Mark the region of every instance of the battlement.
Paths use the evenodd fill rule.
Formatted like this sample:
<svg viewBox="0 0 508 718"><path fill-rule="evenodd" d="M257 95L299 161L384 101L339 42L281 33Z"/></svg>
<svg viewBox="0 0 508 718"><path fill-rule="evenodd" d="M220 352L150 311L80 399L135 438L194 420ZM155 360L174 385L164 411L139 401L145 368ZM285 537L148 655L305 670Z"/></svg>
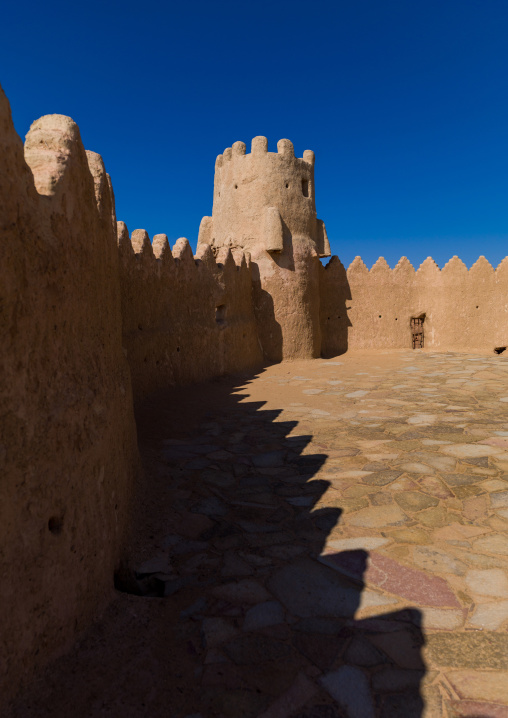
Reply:
<svg viewBox="0 0 508 718"><path fill-rule="evenodd" d="M130 235L125 222L117 222L117 230L122 310L122 327L123 345L130 367L134 400L140 403L146 396L175 384L192 383L242 369L250 369L262 363L252 302L252 278L250 254L224 247L214 254L208 244L200 244L194 256L188 239L181 237L171 247L165 234L155 234L152 243L145 229L135 229Z"/></svg>
<svg viewBox="0 0 508 718"><path fill-rule="evenodd" d="M402 257L392 269L382 256L369 268L358 255L346 269L336 256L322 269L320 283L321 301L320 306L323 353L331 356L349 349L411 348L409 329L411 318L424 316L425 347L437 350L463 350L472 348L492 351L495 346L508 346L508 308L506 304L506 290L508 283L508 258L503 259L496 268L482 255L469 267L455 255L441 269L432 257L427 257L416 269L406 257Z"/></svg>
<svg viewBox="0 0 508 718"><path fill-rule="evenodd" d="M215 254L223 246L248 250L257 263L267 253L286 257L286 262L293 263L296 255L307 256L330 256L330 250L324 222L318 219L316 211L314 173L315 156L313 151L305 150L301 158L295 156L293 143L287 139L280 139L277 144L277 152L268 152L268 138L259 136L252 139L250 154L244 142L238 141L218 156L215 165L214 191L212 216L203 217L199 232L198 245L209 244Z"/></svg>
<svg viewBox="0 0 508 718"><path fill-rule="evenodd" d="M161 272L187 268L194 269L202 267L216 273L233 272L250 272L250 253L223 247L215 256L209 245L199 245L194 256L188 239L184 237L177 239L172 250L166 234L155 234L152 243L145 229L135 229L130 236L126 224L122 221L117 221L117 240L120 257L125 269L135 271L144 270L154 274L160 274Z"/></svg>
<svg viewBox="0 0 508 718"><path fill-rule="evenodd" d="M277 152L268 152L268 139L263 136L257 136L251 140L251 152L246 154L246 144L242 141L235 142L232 146L225 149L223 153L218 155L215 164L215 170L219 169L231 161L239 158L243 158L252 156L258 158L265 156L278 157L285 160L298 160L304 162L310 166L314 166L315 160L315 153L311 150L305 150L302 158L295 157L294 147L292 142L287 139L282 139L277 142Z"/></svg>
<svg viewBox="0 0 508 718"><path fill-rule="evenodd" d="M427 257L416 270L406 256L402 257L392 269L383 256L379 257L369 270L360 256L356 256L347 269L347 275L378 275L403 272L413 274L443 273L450 275L462 276L466 274L479 275L508 275L508 258L504 258L495 269L483 254L469 267L457 256L453 256L441 269L432 257ZM333 257L326 267L330 266L337 258Z"/></svg>
<svg viewBox="0 0 508 718"><path fill-rule="evenodd" d="M219 234L219 247L223 240L220 236L241 227L245 234L251 235L254 230L252 219L262 208L275 207L282 215L293 233L314 235L316 216L314 182L314 172L315 154L310 150L305 150L302 158L295 157L294 146L289 139L281 139L277 144L277 152L269 152L267 138L261 136L253 138L250 153L246 153L246 143L237 141L216 158L215 169L213 219L215 223L215 235ZM220 227L223 216L229 230Z"/></svg>

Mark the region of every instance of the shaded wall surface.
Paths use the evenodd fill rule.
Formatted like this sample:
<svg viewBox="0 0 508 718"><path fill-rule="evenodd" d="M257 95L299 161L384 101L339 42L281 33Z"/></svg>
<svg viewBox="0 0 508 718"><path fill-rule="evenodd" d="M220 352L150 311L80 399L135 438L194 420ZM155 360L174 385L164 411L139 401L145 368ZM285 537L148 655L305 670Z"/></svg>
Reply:
<svg viewBox="0 0 508 718"><path fill-rule="evenodd" d="M8 101L0 90L0 522L0 603L4 620L0 628L0 703L9 699L34 672L69 647L79 631L87 626L112 598L114 570L122 563L139 460L132 402L172 385L199 381L260 366L262 357L254 315L250 258L239 251L222 250L215 258L209 246L201 247L194 258L187 240L179 240L171 252L165 235L156 236L152 245L145 231L137 229L130 238L124 223L116 223L113 192L100 155L84 150L77 125L68 117L51 114L33 123L24 146L13 127Z"/></svg>
<svg viewBox="0 0 508 718"><path fill-rule="evenodd" d="M128 517L137 453L129 370L122 349L118 259L112 192L100 156L85 152L76 123L60 115L45 116L32 125L24 146L14 130L8 103L0 88L0 448L0 605L3 613L0 631L0 700L8 698L31 672L68 647L77 632L88 624L112 596L114 570L120 558Z"/></svg>
<svg viewBox="0 0 508 718"><path fill-rule="evenodd" d="M250 258L240 251L221 250L215 258L209 245L201 245L195 258L186 238L178 239L171 252L166 235L155 235L152 246L145 230L133 230L131 239L124 223L118 222L118 231L124 350L130 366L135 401L139 402L151 394L172 385L204 381L221 375L254 369L262 364L262 358L252 300L252 283Z"/></svg>
<svg viewBox="0 0 508 718"><path fill-rule="evenodd" d="M467 351L471 350L492 351L495 347L508 346L508 257L495 270L482 255L469 270L458 257L453 257L441 270L431 258L427 258L416 271L404 256L392 270L384 259L380 258L369 271L361 258L357 257L346 270L335 256L321 271L321 322L324 355L338 354L350 349L411 349L410 319L424 315L424 348L446 351L451 350Z"/></svg>

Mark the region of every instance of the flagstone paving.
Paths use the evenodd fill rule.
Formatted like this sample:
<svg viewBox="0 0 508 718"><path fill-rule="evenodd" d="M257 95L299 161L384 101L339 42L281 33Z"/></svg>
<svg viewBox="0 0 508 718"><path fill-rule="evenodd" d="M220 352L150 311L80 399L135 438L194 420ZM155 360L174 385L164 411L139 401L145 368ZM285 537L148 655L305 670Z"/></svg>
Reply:
<svg viewBox="0 0 508 718"><path fill-rule="evenodd" d="M206 407L206 386L200 389L206 411L195 426L165 435L163 421L145 454L159 485L171 492L171 513L162 496L149 526L140 521L131 550L130 569L117 577L117 588L137 596L128 601L178 604L178 631L193 671L169 712L159 712L156 693L144 696L146 714L124 705L121 715L166 715L181 718L285 718L508 717L508 359L502 355L432 354L425 352L381 353L272 366L237 387L234 396L220 405ZM103 695L103 705L114 715L115 697Z"/></svg>

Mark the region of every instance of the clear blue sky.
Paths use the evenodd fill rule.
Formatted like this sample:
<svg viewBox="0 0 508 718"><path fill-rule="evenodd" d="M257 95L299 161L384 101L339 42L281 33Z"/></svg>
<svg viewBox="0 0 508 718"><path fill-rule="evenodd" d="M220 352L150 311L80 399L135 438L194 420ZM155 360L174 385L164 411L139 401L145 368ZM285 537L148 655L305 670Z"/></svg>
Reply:
<svg viewBox="0 0 508 718"><path fill-rule="evenodd" d="M249 143L254 135L267 135L272 152L279 138L291 138L299 157L306 148L316 151L316 193L318 214L326 223L333 250L346 265L358 254L370 265L382 254L392 267L403 254L416 265L431 254L441 267L455 253L470 266L481 253L495 265L508 253L508 0L383 0L164 2L28 0L3 5L0 32L0 81L11 102L16 129L23 137L34 119L46 113L69 114L79 125L86 148L101 153L114 183L118 218L127 222L129 229L146 228L151 235L164 231L172 241L185 235L195 247L200 218L211 213L214 157L237 139Z"/></svg>

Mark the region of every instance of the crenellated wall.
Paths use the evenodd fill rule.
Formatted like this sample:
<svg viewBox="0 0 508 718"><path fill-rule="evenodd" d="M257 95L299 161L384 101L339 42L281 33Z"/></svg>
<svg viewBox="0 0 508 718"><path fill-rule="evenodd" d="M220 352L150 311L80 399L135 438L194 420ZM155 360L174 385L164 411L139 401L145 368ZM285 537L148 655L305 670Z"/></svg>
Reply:
<svg viewBox="0 0 508 718"><path fill-rule="evenodd" d="M406 257L402 258L392 270L381 256L369 271L360 257L356 257L346 271L336 256L321 271L321 324L323 340L323 355L330 356L350 349L411 348L410 318L424 315L425 348L439 350L470 350L493 351L495 347L508 346L508 258L503 259L496 271L482 255L469 270L458 257L453 257L441 270L430 256L415 270Z"/></svg>
<svg viewBox="0 0 508 718"><path fill-rule="evenodd" d="M114 572L122 553L138 459L129 370L122 350L120 293L113 194L100 155L85 152L77 125L70 118L49 114L33 123L24 146L13 127L8 102L0 87L0 576L0 602L2 617L0 632L0 702L8 698L31 673L70 646L76 636L112 598Z"/></svg>
<svg viewBox="0 0 508 718"><path fill-rule="evenodd" d="M242 252L222 249L215 258L209 245L200 245L195 258L186 238L178 239L171 251L166 235L155 235L152 245L145 230L134 230L130 239L126 224L118 222L118 236L122 306L123 346L130 366L135 403L149 395L170 385L198 382L222 375L253 369L263 364L252 300L252 282L250 257Z"/></svg>

